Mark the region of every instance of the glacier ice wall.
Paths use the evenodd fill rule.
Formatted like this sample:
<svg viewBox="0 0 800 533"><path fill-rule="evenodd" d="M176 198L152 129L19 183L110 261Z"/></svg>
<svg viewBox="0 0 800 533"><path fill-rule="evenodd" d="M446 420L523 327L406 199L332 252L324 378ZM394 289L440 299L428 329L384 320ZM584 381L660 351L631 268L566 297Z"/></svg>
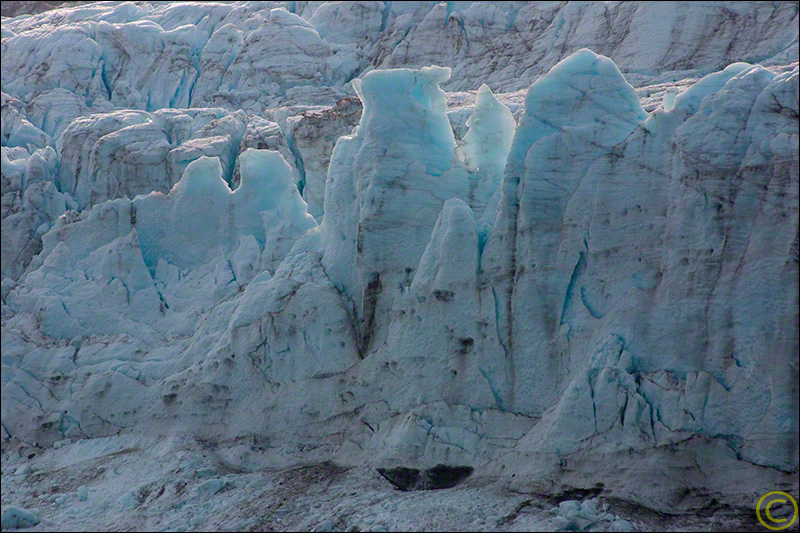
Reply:
<svg viewBox="0 0 800 533"><path fill-rule="evenodd" d="M495 92L522 91L564 57L585 46L612 58L644 96L661 97L670 81L695 79L739 61L782 66L797 59L798 12L792 3L735 2L685 3L679 9L648 2L577 3L393 2L249 2L156 4L123 2L116 4L87 4L2 21L3 147L21 148L5 155L20 168L36 150L53 147L56 157L43 152L58 190L42 190L44 183L26 200L24 179L4 204L2 276L17 279L41 246L41 236L66 209L82 209L111 198L171 189L188 163L202 156L220 156L226 181L234 186L238 178L237 155L250 147L278 149L293 168L296 182L312 216L321 221L327 169L335 141L356 125L360 114L352 82L374 69L439 65L451 67L453 75L443 84L447 91L470 91L487 82ZM449 116L462 137L467 106ZM512 111L522 110L519 95L501 100L514 100ZM705 34L708 27L718 28L711 37Z"/></svg>
<svg viewBox="0 0 800 533"><path fill-rule="evenodd" d="M332 459L343 463L426 467L445 462L468 464L524 492L597 488L662 509L702 505L712 498L737 503L777 487L796 488L798 463L798 103L797 34L780 25L797 19L796 10L762 4L730 7L717 40L700 40L700 24L721 14L702 4L697 21L673 21L698 46L691 54L659 33L658 57L632 47L663 13L657 4L578 4L514 7L476 3L458 8L375 3L303 4L259 11L240 4L95 5L3 22L3 53L25 58L3 63L2 446L48 446L57 441L131 433L156 436L184 434L214 442L239 464L285 465ZM647 77L656 87L660 71L685 67L713 71L696 82L666 91L664 104L648 110L628 78ZM519 24L533 35L535 66L500 65L494 44L508 42L507 57L519 58ZM628 37L606 50L614 60L573 44L609 25ZM745 55L726 41L730 28L756 19L765 31ZM514 89L520 75L553 66L529 85L519 106L488 88ZM448 92L462 84L478 91L466 112L448 110ZM86 62L86 72L74 69L63 46ZM427 66L444 55L451 68ZM280 55L287 43L301 43L294 53ZM307 98L327 106L295 105Z"/></svg>

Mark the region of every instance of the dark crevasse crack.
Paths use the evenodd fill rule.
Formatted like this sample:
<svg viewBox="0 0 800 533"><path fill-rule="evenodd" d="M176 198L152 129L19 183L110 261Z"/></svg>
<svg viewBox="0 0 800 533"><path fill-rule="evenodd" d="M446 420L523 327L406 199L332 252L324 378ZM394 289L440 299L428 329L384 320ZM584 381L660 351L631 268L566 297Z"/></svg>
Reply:
<svg viewBox="0 0 800 533"><path fill-rule="evenodd" d="M295 167L300 175L300 180L296 185L301 196L303 196L306 183L306 175L304 163L302 155L299 149L296 147L294 135L294 125L288 126L285 137L287 145L295 160Z"/></svg>
<svg viewBox="0 0 800 533"><path fill-rule="evenodd" d="M500 393L487 373L487 372L482 369L479 369L480 372L486 380L493 396L497 405L497 408L501 411L505 411L504 403L502 397Z"/></svg>
<svg viewBox="0 0 800 533"><path fill-rule="evenodd" d="M559 322L559 325L568 324L568 314L571 309L572 302L574 298L578 281L585 271L586 260L584 251L580 251L578 260L574 267L569 280L562 305L562 309ZM568 339L572 336L572 327L569 323L569 330L567 335ZM590 313L592 311L587 307Z"/></svg>

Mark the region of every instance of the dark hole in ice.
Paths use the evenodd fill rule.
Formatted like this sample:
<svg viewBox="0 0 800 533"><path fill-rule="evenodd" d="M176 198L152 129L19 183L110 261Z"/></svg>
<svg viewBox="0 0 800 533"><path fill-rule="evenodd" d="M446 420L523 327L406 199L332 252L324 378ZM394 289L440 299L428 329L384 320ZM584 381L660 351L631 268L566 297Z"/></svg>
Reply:
<svg viewBox="0 0 800 533"><path fill-rule="evenodd" d="M449 488L456 485L468 477L473 471L473 467L467 466L456 466L438 465L423 472L423 474L427 474L428 480L431 489L444 488Z"/></svg>
<svg viewBox="0 0 800 533"><path fill-rule="evenodd" d="M584 500L596 497L602 493L604 486L602 483L598 483L594 488L567 490L561 493L558 502L570 500Z"/></svg>
<svg viewBox="0 0 800 533"><path fill-rule="evenodd" d="M387 469L379 468L377 469L378 473L399 489L404 491L415 490L415 488L418 484L420 476L420 470L408 468L400 467L398 468Z"/></svg>
<svg viewBox="0 0 800 533"><path fill-rule="evenodd" d="M432 468L423 470L401 467L389 469L377 468L378 473L386 479L399 490L407 491L444 489L454 487L473 473L473 467L467 466L450 466L441 464Z"/></svg>

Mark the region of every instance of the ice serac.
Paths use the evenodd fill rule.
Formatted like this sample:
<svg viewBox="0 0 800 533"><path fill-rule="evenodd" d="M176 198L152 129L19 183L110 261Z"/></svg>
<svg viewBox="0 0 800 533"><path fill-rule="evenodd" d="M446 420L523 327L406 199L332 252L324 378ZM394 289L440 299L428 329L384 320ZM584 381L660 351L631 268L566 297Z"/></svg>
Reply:
<svg viewBox="0 0 800 533"><path fill-rule="evenodd" d="M215 99L231 98L247 107L247 101L257 101L261 98L259 93L266 92L271 95L285 95L289 89L306 85L330 84L334 74L327 60L332 54L329 43L323 39L307 21L282 7L270 10L253 29L244 36L241 45L231 50L228 66L220 80L219 91L213 94Z"/></svg>
<svg viewBox="0 0 800 533"><path fill-rule="evenodd" d="M58 140L57 147L61 155L61 163L57 184L62 191L71 195L82 209L108 199L145 194L155 190L169 190L172 184L168 178L167 155L171 148L165 133L152 119L148 113L136 111L121 111L107 114L98 114L73 121Z"/></svg>
<svg viewBox="0 0 800 533"><path fill-rule="evenodd" d="M158 416L146 423L148 413L157 413L161 396L149 394L148 386L173 383L164 381L202 359L224 335L236 304L245 287L268 280L298 236L316 225L295 186L291 169L277 152L249 150L241 155L241 184L233 193L223 179L218 158L201 158L189 165L182 178L168 194L158 193L103 202L79 213L71 211L59 218L43 238L43 249L19 284L3 284L3 395L3 421L6 430L19 435L35 434L44 444L62 436L83 437L107 434L129 427L158 425L164 417ZM56 351L45 350L32 355L26 335L33 332L55 341ZM37 398L53 372L66 377L51 389L53 396ZM21 405L37 406L24 421L10 414ZM69 388L76 379L84 384L80 393L72 394ZM108 393L115 402L97 402Z"/></svg>
<svg viewBox="0 0 800 533"><path fill-rule="evenodd" d="M473 212L463 200L451 197L443 206L409 288L396 298L393 307L394 315L386 344L374 357L392 362L394 372L415 375L410 381L410 386L392 395L399 400L406 394L412 395L417 404L425 405L435 399L451 405L464 405L482 412L487 419L505 409L508 396L504 354L496 339L493 321L488 317L481 293L480 238Z"/></svg>
<svg viewBox="0 0 800 533"><path fill-rule="evenodd" d="M31 152L24 148L18 147L9 150L4 147L1 155L2 161L2 275L4 279L18 277L33 258L42 248L41 238L51 225L73 203L55 186L54 179L59 161L56 152L49 146L41 148L30 146Z"/></svg>
<svg viewBox="0 0 800 533"><path fill-rule="evenodd" d="M361 322L361 347L365 355L385 338L391 304L395 295L410 284L444 201L452 197L466 197L468 185L466 179L443 179L442 175L451 167L456 143L447 117L445 96L438 85L449 77L449 68L427 67L419 70L373 71L355 86L365 108L355 135L339 139L331 162L326 193L325 242L328 248L323 261L334 282L354 299Z"/></svg>
<svg viewBox="0 0 800 533"><path fill-rule="evenodd" d="M146 263L154 269L162 259L182 269L191 269L207 262L215 256L229 254L239 243L240 237L251 236L269 253L264 266L273 272L298 236L317 224L306 212L306 205L294 185L291 169L278 152L249 149L240 155L241 184L232 192L223 178L220 162L217 158L201 157L188 165L181 180L174 186L168 195L157 193L138 197L132 202L136 212L136 221Z"/></svg>
<svg viewBox="0 0 800 533"><path fill-rule="evenodd" d="M472 176L471 182L470 204L480 217L501 181L516 126L516 122L509 108L497 100L487 85L483 83L478 91L474 108L465 125L469 129L456 149L456 153Z"/></svg>
<svg viewBox="0 0 800 533"><path fill-rule="evenodd" d="M533 84L527 95L525 109L514 137L506 166L500 205L493 231L486 246L484 268L492 282L493 296L497 301L500 340L509 351L509 374L515 382L511 404L516 410L540 414L556 400L570 365L570 335L569 312L573 304L574 278L580 275L584 264L586 234L576 233L577 222L565 217L572 204L574 194L585 178L589 168L596 160L609 153L614 145L624 140L646 116L635 93L611 60L584 48L557 65L545 76Z"/></svg>
<svg viewBox="0 0 800 533"><path fill-rule="evenodd" d="M575 267L561 272L565 302L560 318L564 389L551 410L518 446L509 464L527 464L525 479L549 478L569 485L593 472L607 487L621 487L646 474L650 487L633 497L649 506L660 500L675 509L687 504L685 495L667 470L686 468L682 479L708 494L751 500L758 497L756 486L790 484L798 464L797 416L797 207L798 156L797 141L797 69L777 75L759 66L738 65L726 72L713 74L685 93L684 103L695 93L705 93L698 106L676 105L672 110L655 112L612 150L592 163L562 215L561 250L574 250ZM654 460L670 467L653 471ZM513 330L515 348L521 330Z"/></svg>
<svg viewBox="0 0 800 533"><path fill-rule="evenodd" d="M532 418L503 412L507 390L503 352L496 340L493 302L482 299L479 286L481 240L470 204L470 174L455 156L455 145L439 86L447 71L431 69L378 72L368 75L359 89L365 110L357 130L337 142L328 176L322 226L302 235L272 277L256 278L246 289L227 334L201 368L206 380L227 388L252 363L269 386L256 407L264 410L263 423L254 429L259 437L287 450L315 435L347 434L347 438L329 451L348 463L365 452L390 463L434 466L445 458L487 457L507 430L518 436L532 423ZM490 134L471 139L477 153L488 152L480 144L496 142ZM178 401L192 396L182 387ZM225 362L230 354L236 358L235 367ZM225 398L238 403L238 397L226 392ZM291 428L277 429L291 419ZM315 454L332 446L329 440ZM389 245L402 239L404 247Z"/></svg>

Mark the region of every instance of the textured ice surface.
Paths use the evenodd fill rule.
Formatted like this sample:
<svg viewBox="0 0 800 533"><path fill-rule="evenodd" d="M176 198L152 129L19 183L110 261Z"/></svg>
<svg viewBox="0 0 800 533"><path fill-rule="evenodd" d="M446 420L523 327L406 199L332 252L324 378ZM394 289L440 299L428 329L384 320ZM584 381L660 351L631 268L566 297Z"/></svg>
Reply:
<svg viewBox="0 0 800 533"><path fill-rule="evenodd" d="M37 511L31 511L16 507L7 507L2 513L2 527L7 530L33 527L39 523L39 515Z"/></svg>
<svg viewBox="0 0 800 533"><path fill-rule="evenodd" d="M211 446L228 467L245 471L330 461L347 466L429 468L439 464L473 466L477 477L524 492L600 491L663 510L696 508L713 500L748 506L760 491L798 488L798 119L797 14L790 4L687 4L691 15L669 15L660 3L446 4L296 3L290 10L266 4L99 4L3 21L2 170L2 433L4 454L17 454L10 487L26 478L27 456L44 448L57 464L80 457L94 468L111 452L89 448L139 439L177 440L190 458ZM88 478L51 501L54 506L103 498L108 512L128 516L150 497L129 486L108 496ZM186 492L199 501L242 494L244 489L218 471ZM624 528L590 502L559 514L568 523ZM169 524L200 529L207 523L187 512ZM35 508L38 496L6 500L2 504ZM145 443L129 453L145 462L153 460ZM307 527L341 527L331 517ZM514 523L499 516L485 528ZM596 52L579 47L591 35Z"/></svg>
<svg viewBox="0 0 800 533"><path fill-rule="evenodd" d="M80 209L105 199L171 189L188 163L201 156L220 156L226 181L235 185L238 178L236 155L248 147L279 149L293 168L295 179L313 217L321 220L327 167L336 139L349 133L358 120L358 109L336 103L355 94L351 82L376 68L442 65L454 69L445 89L472 92L485 82L517 113L520 92L565 56L586 45L614 59L645 98L648 111L660 104L671 83L685 88L690 81L740 60L779 67L797 59L797 12L791 3L689 3L678 13L657 4L506 3L356 2L185 3L181 4L92 4L3 20L3 147L24 147L28 156L50 144L58 156L52 172L66 203L42 190L48 207L25 205L28 216L7 218L19 207L8 208L10 196L3 205L4 242L3 277L17 278L41 247L41 235L59 214L77 202ZM280 134L252 137L264 128L261 115L280 126ZM450 115L463 125L468 113ZM703 33L708 27L718 28L710 38ZM653 45L642 48L642 35Z"/></svg>
<svg viewBox="0 0 800 533"><path fill-rule="evenodd" d="M254 463L245 468L231 468L231 457L186 437L152 439L126 436L82 440L40 452L31 460L5 455L2 466L2 494L4 511L8 501L34 503L39 509L41 522L36 530L110 529L146 531L167 529L172 530L346 531L354 528L363 531L562 531L566 519L584 525L591 521L590 531L627 531L613 526L627 520L638 531L682 531L708 528L714 530L739 530L752 528L754 513L723 509L708 517L663 515L617 501L606 502L601 499L575 500L575 495L553 498L509 492L474 475L455 488L437 491L407 492L396 490L372 468L358 467L346 468L329 463L279 470L258 468ZM14 472L20 462L33 467L24 484ZM80 499L81 488L86 488L87 499ZM567 499L563 512L557 503Z"/></svg>

